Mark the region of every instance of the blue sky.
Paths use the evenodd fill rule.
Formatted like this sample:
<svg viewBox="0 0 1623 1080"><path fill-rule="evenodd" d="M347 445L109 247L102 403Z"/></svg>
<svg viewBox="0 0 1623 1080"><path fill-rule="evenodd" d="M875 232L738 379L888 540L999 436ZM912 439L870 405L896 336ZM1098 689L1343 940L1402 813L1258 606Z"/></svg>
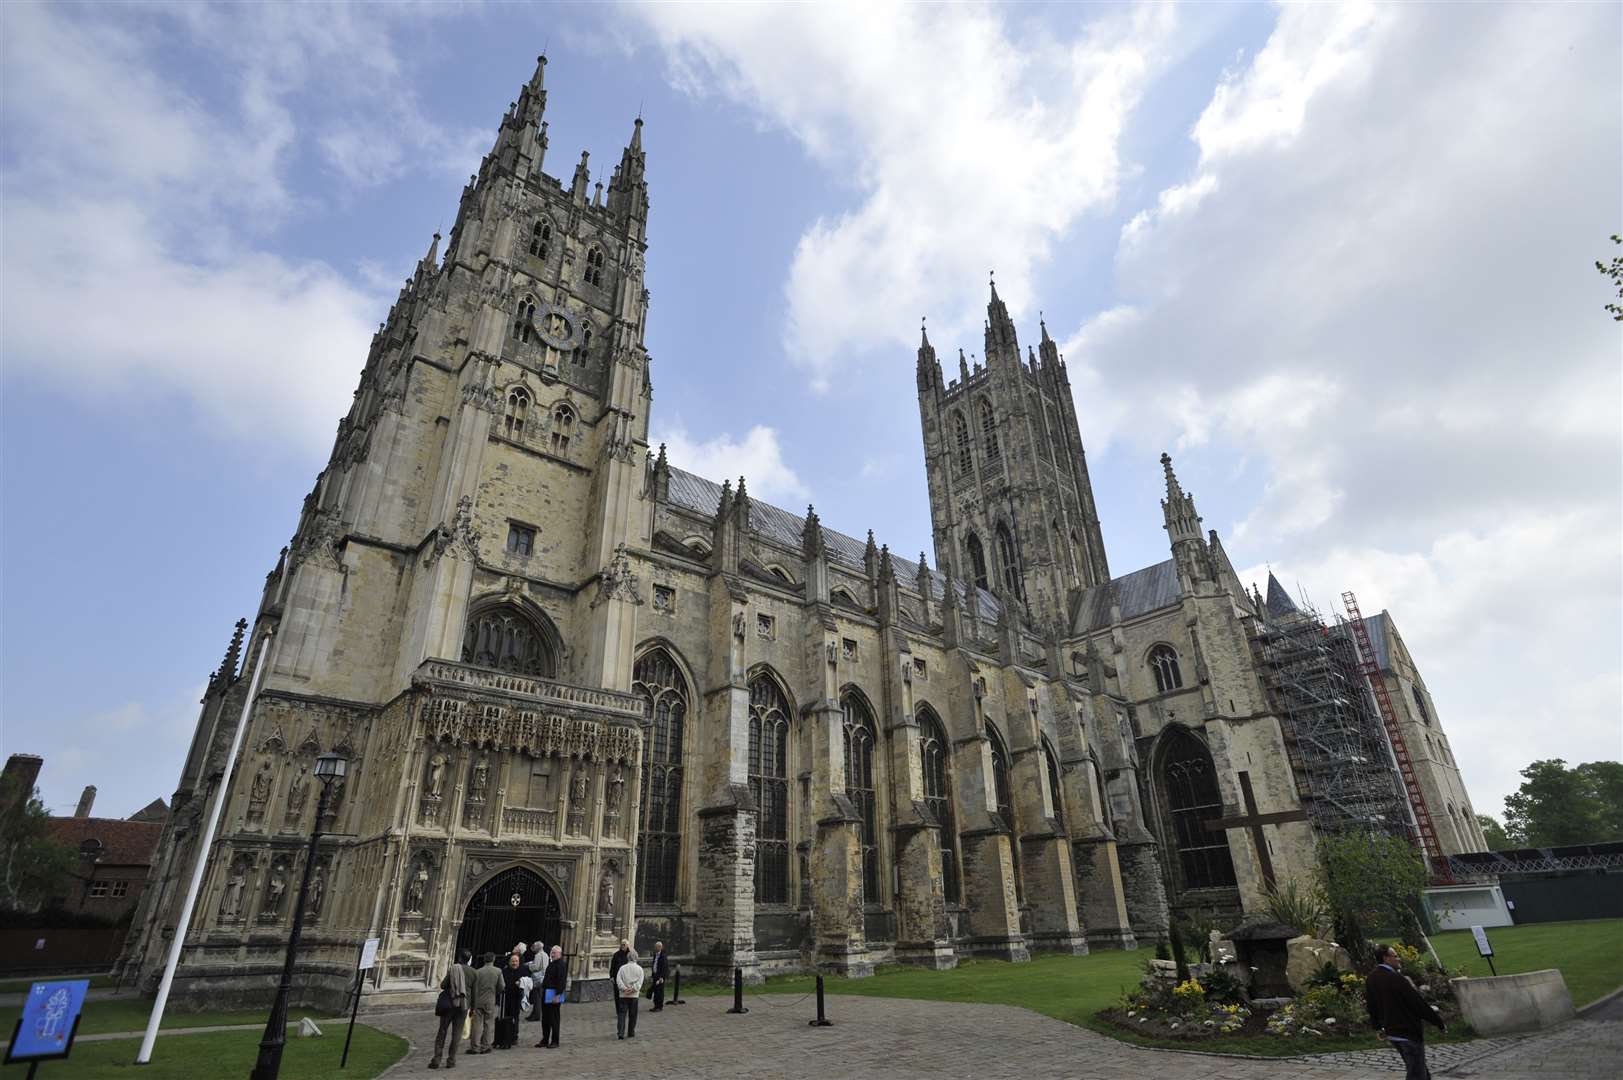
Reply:
<svg viewBox="0 0 1623 1080"><path fill-rule="evenodd" d="M698 472L748 476L751 491L915 555L929 540L912 370L920 316L942 356L978 352L989 270L1030 343L1041 311L1068 360L1114 573L1164 559L1157 457L1164 448L1247 577L1274 569L1324 608L1353 587L1367 610L1390 607L1423 669L1479 809L1493 812L1529 759L1618 757L1623 533L1618 336L1594 262L1619 226L1622 116L1617 5L1052 5L919 7L10 5L2 8L3 311L2 751L44 754L43 795L61 813L93 782L100 812L123 815L171 791L204 682L286 540L354 387L372 328L457 197L542 48L549 52L549 172L566 177L585 148L595 171L611 168L641 108L649 160L654 434Z"/></svg>

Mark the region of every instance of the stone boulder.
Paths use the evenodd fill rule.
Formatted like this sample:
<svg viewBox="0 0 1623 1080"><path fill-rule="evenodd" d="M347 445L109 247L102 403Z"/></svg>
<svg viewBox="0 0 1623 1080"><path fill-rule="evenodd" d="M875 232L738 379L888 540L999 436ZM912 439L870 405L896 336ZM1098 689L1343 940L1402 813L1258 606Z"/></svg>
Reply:
<svg viewBox="0 0 1623 1080"><path fill-rule="evenodd" d="M1286 942L1287 957L1285 973L1287 981L1294 992L1300 994L1309 988L1308 981L1320 972L1326 964L1333 964L1338 972L1351 972L1353 965L1350 956L1346 950L1338 945L1303 934Z"/></svg>

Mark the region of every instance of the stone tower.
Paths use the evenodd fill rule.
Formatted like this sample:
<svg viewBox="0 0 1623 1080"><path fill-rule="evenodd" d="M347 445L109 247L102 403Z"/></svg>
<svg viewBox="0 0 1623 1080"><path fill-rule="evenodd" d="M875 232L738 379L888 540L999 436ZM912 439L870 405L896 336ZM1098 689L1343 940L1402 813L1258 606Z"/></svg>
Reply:
<svg viewBox="0 0 1623 1080"><path fill-rule="evenodd" d="M1039 352L1021 359L1015 328L993 283L985 328L985 364L972 367L959 350L959 378L945 383L933 347L924 333L918 352L917 379L937 564L1015 603L1038 625L1051 630L1063 624L1071 594L1109 580L1108 566L1065 365L1043 324Z"/></svg>

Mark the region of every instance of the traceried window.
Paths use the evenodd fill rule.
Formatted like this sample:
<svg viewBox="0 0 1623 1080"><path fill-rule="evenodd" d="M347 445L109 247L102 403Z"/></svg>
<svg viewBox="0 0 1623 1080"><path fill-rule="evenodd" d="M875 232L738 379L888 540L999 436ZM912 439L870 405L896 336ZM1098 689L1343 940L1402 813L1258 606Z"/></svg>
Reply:
<svg viewBox="0 0 1623 1080"><path fill-rule="evenodd" d="M549 256L552 234L552 228L549 222L542 220L535 223L532 228L529 246L529 254L544 259Z"/></svg>
<svg viewBox="0 0 1623 1080"><path fill-rule="evenodd" d="M955 409L951 414L951 422L953 430L954 450L954 458L956 465L956 470L959 475L967 475L972 469L971 440L968 423L962 413Z"/></svg>
<svg viewBox="0 0 1623 1080"><path fill-rule="evenodd" d="M861 821L861 850L863 897L866 904L880 903L879 851L877 837L876 796L873 758L876 739L874 724L868 709L857 695L848 692L842 699L844 747L844 771L846 791L856 808Z"/></svg>
<svg viewBox="0 0 1623 1080"><path fill-rule="evenodd" d="M1051 744L1045 736L1042 741L1043 750L1052 805L1052 817L1063 828L1065 824L1064 799L1060 781L1060 770L1057 756Z"/></svg>
<svg viewBox="0 0 1623 1080"><path fill-rule="evenodd" d="M927 706L923 706L917 714L919 744L926 804L939 824L943 889L946 902L956 904L961 899L960 878L956 855L956 834L950 771L950 748L939 720Z"/></svg>
<svg viewBox="0 0 1623 1080"><path fill-rule="evenodd" d="M999 561L1004 584L1012 595L1018 598L1022 595L1021 582L1022 575L1011 534L1006 525L999 523L996 530L996 539Z"/></svg>
<svg viewBox="0 0 1623 1080"><path fill-rule="evenodd" d="M984 398L979 400L978 405L984 451L987 461L997 460L1000 454L994 413L990 404Z"/></svg>
<svg viewBox="0 0 1623 1080"><path fill-rule="evenodd" d="M602 248L595 245L589 249L586 259L585 281L589 284L600 287L603 285L606 262L606 255Z"/></svg>
<svg viewBox="0 0 1623 1080"><path fill-rule="evenodd" d="M536 303L532 297L526 296L520 300L516 314L513 329L514 338L525 343L535 340L537 336L534 324L536 313Z"/></svg>
<svg viewBox="0 0 1623 1080"><path fill-rule="evenodd" d="M783 693L772 678L764 674L755 678L750 685L749 727L750 787L757 809L755 877L755 902L767 904L789 903L789 798L788 775L789 709Z"/></svg>
<svg viewBox="0 0 1623 1080"><path fill-rule="evenodd" d="M565 402L560 402L554 407L552 418L551 449L558 456L567 456L576 423L576 415L573 408Z"/></svg>
<svg viewBox="0 0 1623 1080"><path fill-rule="evenodd" d="M1421 693L1418 684L1413 684L1410 688L1418 717L1429 727L1432 722Z"/></svg>
<svg viewBox="0 0 1623 1080"><path fill-rule="evenodd" d="M686 683L674 659L661 647L644 655L635 665L632 690L647 702L651 723L642 769L637 872L638 901L643 904L677 904L681 841L684 731L689 698Z"/></svg>
<svg viewBox="0 0 1623 1080"><path fill-rule="evenodd" d="M583 322L581 329L581 339L573 357L575 363L583 364L588 360L593 334L592 325L588 322Z"/></svg>
<svg viewBox="0 0 1623 1080"><path fill-rule="evenodd" d="M1177 652L1169 645L1161 644L1154 647L1148 655L1148 663L1154 676L1158 693L1165 693L1182 687L1183 683Z"/></svg>
<svg viewBox="0 0 1623 1080"><path fill-rule="evenodd" d="M989 589L989 581L985 556L981 543L975 534L970 533L966 540L965 545L971 575L974 585L983 589Z"/></svg>
<svg viewBox="0 0 1623 1080"><path fill-rule="evenodd" d="M1023 889L1020 867L1020 847L1019 832L1013 809L1010 776L1010 756L1002 737L995 725L988 720L986 729L991 748L991 759L997 812L1010 832L1010 849L1017 899L1023 899Z"/></svg>
<svg viewBox="0 0 1623 1080"><path fill-rule="evenodd" d="M504 432L507 437L516 441L522 441L531 403L529 392L520 387L515 387L509 391L503 425Z"/></svg>
<svg viewBox="0 0 1623 1080"><path fill-rule="evenodd" d="M1207 830L1206 822L1222 817L1223 808L1210 753L1202 741L1184 729L1173 728L1163 753L1161 773L1178 859L1179 875L1183 889L1233 887L1236 880L1225 832Z"/></svg>
<svg viewBox="0 0 1623 1080"><path fill-rule="evenodd" d="M554 677L555 660L551 649L538 626L521 611L509 605L494 605L474 612L469 618L462 653L462 662L512 673L545 678Z"/></svg>

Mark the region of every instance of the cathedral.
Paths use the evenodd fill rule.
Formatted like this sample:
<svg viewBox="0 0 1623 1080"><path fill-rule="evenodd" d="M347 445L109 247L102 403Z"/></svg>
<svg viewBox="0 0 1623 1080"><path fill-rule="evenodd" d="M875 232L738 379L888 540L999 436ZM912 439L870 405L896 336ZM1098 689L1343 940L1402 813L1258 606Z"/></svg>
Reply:
<svg viewBox="0 0 1623 1080"><path fill-rule="evenodd" d="M1163 455L1168 559L1112 577L1065 363L1044 327L1023 354L1005 304L990 289L982 363L946 372L922 333L915 364L935 564L751 497L745 478L698 477L647 443L651 402L644 277L649 196L640 118L605 191L582 154L568 185L545 173L544 58L503 119L493 148L465 188L442 255L438 234L373 338L352 404L252 619L240 625L206 694L123 967L154 980L174 934L212 799L224 806L177 973L176 994L225 1000L260 995L277 980L312 827L323 829L305 909L300 992L312 1003L343 998L363 939L381 939L370 993L409 1000L436 985L458 945L500 952L523 940L562 945L577 996L606 996L608 961L622 936L646 952L657 938L692 978L808 968L859 977L883 962L949 968L966 956L1008 959L1157 942L1180 912L1237 918L1259 911L1269 884L1312 873L1315 836L1331 826L1413 831L1414 812L1381 730L1324 720L1297 656L1348 694L1348 632L1298 608L1276 582L1248 591ZM1482 837L1418 670L1385 612L1368 620L1383 694L1394 702L1437 839L1449 851L1479 849ZM330 751L349 761L319 824L315 758Z"/></svg>

